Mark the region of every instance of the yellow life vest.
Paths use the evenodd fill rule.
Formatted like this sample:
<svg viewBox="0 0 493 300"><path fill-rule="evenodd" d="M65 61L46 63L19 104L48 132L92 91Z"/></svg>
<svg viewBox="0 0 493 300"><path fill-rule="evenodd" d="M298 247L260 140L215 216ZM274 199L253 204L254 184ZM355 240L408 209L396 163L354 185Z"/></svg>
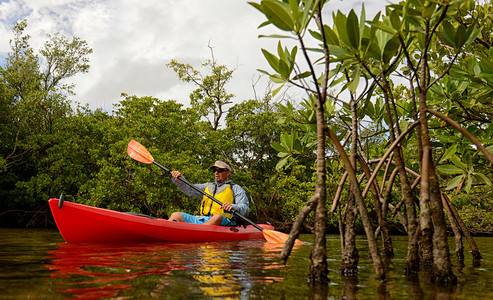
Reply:
<svg viewBox="0 0 493 300"><path fill-rule="evenodd" d="M230 184L224 184L221 186L217 187L213 184L211 184L206 187L205 192L206 193L212 196L217 200L222 203L226 203L227 202L233 204L234 202L234 197L231 186ZM220 214L230 219L231 219L233 215L225 213L221 208L220 210L220 205L215 202L206 196L203 196L201 204L200 214L205 215L209 215Z"/></svg>

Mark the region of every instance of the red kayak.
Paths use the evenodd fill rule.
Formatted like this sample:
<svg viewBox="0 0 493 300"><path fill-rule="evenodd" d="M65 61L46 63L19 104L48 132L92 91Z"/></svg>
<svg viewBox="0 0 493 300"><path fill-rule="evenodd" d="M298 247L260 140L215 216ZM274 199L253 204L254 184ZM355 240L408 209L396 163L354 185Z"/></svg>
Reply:
<svg viewBox="0 0 493 300"><path fill-rule="evenodd" d="M60 204L59 199L50 199L49 204L57 226L63 238L69 243L118 242L191 242L214 241L266 239L261 231L250 225L246 227L231 227L212 225L202 225L169 221L165 219L157 219L136 215L64 201ZM272 225L258 224L264 229L273 230Z"/></svg>

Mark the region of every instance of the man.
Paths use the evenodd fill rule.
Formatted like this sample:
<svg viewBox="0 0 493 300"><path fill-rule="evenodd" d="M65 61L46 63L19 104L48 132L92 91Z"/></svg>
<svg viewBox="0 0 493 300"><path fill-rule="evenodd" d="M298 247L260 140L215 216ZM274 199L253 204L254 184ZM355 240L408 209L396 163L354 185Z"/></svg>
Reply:
<svg viewBox="0 0 493 300"><path fill-rule="evenodd" d="M195 186L199 189L210 195L223 204L222 206L190 187L178 178L183 175L178 171L171 171L173 181L181 191L191 197L202 198L200 209L200 216L195 216L182 212L173 212L168 220L172 221L185 222L189 223L213 225L232 226L238 225L231 214L233 210L238 213L244 215L249 211L249 200L245 190L238 185L233 183L229 178L232 171L231 165L226 160L218 160L210 168L214 173L215 181L210 183L196 184Z"/></svg>

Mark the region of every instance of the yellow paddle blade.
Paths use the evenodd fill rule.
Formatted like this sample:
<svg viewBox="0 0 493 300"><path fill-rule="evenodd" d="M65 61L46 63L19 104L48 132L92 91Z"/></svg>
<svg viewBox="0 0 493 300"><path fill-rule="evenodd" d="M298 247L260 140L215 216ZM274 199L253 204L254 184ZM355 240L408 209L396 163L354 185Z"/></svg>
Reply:
<svg viewBox="0 0 493 300"><path fill-rule="evenodd" d="M149 164L153 163L154 160L152 156L146 148L136 141L135 140L131 140L128 145L127 150L127 154L133 159L143 163Z"/></svg>
<svg viewBox="0 0 493 300"><path fill-rule="evenodd" d="M289 237L289 235L278 231L264 229L262 232L267 242L272 243L285 243ZM295 245L304 245L305 243L297 239L295 241Z"/></svg>

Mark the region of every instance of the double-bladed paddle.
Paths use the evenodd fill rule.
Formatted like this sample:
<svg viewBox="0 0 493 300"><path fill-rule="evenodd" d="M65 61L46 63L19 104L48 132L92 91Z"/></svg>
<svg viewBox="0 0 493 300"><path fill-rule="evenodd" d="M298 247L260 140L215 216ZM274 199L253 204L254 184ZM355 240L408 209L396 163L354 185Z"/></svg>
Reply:
<svg viewBox="0 0 493 300"><path fill-rule="evenodd" d="M128 145L127 150L128 155L133 159L146 164L154 164L168 173L171 174L171 170L162 165L155 161L149 151L143 146L135 140L131 140ZM285 243L289 236L289 235L276 231L272 230L265 229L261 227L246 217L233 210L230 212L256 228L262 232L266 240L270 243ZM221 206L223 204L212 196L199 189L193 184L191 183L182 176L180 176L179 179L186 184L203 195L209 198L216 203ZM301 241L296 239L295 244L305 244Z"/></svg>

